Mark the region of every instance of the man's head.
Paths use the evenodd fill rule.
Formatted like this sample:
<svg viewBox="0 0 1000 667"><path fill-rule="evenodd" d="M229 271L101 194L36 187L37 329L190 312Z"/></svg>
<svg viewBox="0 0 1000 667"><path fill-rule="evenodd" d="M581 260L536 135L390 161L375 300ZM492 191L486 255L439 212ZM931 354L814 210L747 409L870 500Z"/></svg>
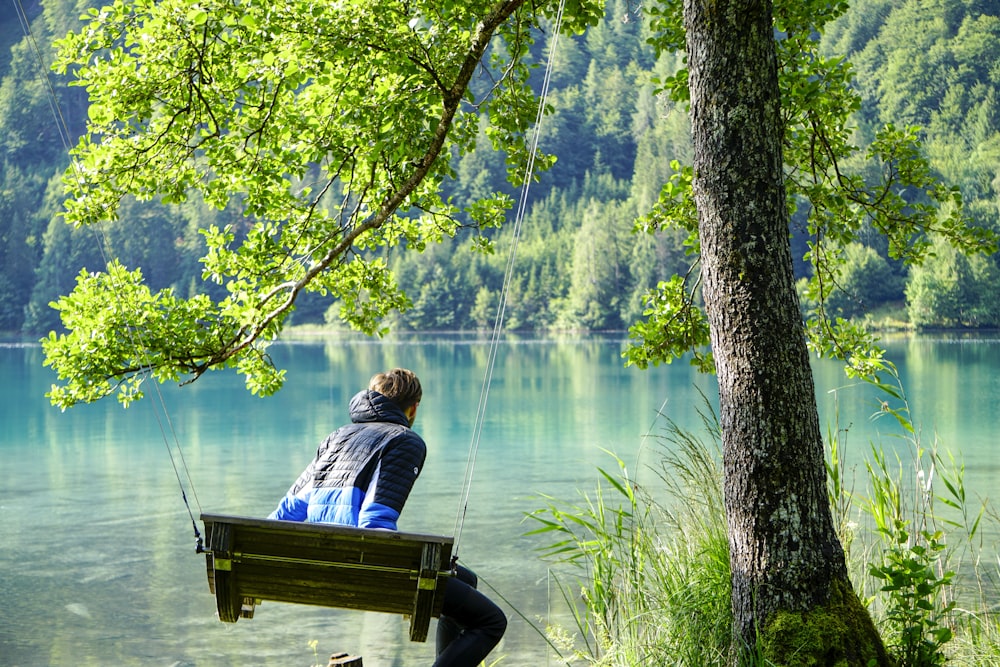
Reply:
<svg viewBox="0 0 1000 667"><path fill-rule="evenodd" d="M368 388L385 396L394 402L409 415L411 408L415 409L422 397L422 390L418 377L411 371L400 367L373 375Z"/></svg>

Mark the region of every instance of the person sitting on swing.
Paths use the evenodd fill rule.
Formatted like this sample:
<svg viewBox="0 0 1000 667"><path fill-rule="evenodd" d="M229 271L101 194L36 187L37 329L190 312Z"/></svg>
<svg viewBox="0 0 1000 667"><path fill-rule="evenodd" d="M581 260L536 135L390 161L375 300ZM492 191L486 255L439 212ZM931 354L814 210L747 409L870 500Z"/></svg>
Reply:
<svg viewBox="0 0 1000 667"><path fill-rule="evenodd" d="M364 528L396 530L399 516L424 463L426 452L425 442L412 428L422 395L421 385L416 375L407 369L395 368L372 376L367 389L357 393L348 404L351 422L330 434L320 445L315 456L268 518L281 520L339 524ZM477 577L471 570L458 565L456 575L448 578L436 634L437 657L433 667L476 667L500 641L506 629L507 618L498 606L476 589Z"/></svg>

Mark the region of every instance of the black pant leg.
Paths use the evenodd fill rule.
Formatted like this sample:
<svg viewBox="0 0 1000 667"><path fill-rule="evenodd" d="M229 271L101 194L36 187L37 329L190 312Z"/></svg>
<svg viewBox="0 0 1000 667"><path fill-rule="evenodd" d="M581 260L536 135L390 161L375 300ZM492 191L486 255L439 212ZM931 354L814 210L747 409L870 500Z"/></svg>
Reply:
<svg viewBox="0 0 1000 667"><path fill-rule="evenodd" d="M480 663L499 642L506 630L507 620L501 609L487 597L476 589L477 576L466 568L459 566L456 576L447 581L442 611L437 628L437 658L433 667L477 667Z"/></svg>

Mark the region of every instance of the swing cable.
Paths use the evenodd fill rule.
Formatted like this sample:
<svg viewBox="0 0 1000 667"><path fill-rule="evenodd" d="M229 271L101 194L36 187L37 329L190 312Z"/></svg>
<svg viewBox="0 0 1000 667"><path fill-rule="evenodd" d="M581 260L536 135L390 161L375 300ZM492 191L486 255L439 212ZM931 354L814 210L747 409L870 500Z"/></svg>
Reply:
<svg viewBox="0 0 1000 667"><path fill-rule="evenodd" d="M545 70L540 92L538 108L530 142L529 153L512 231L512 236L505 269L505 273L491 336L486 367L478 405L475 424L470 444L461 498L457 514L454 532L455 544L453 563L458 561L458 549L467 514L475 466L484 426L487 402L504 320L506 306L514 271L517 250L527 206L528 195L534 171L546 101L548 96L566 0L560 0L553 26Z"/></svg>
<svg viewBox="0 0 1000 667"><path fill-rule="evenodd" d="M467 514L472 483L485 420L485 414L510 288L513 278L517 249L523 225L531 182L533 178L546 101L548 96L566 0L560 0L554 23L532 136L505 269L505 273L491 337L488 356L466 468L454 532L456 551L453 561L457 561L457 551ZM188 487L200 513L202 509L176 431L170 418L163 395L155 381L153 385L161 413L154 407L154 412L196 539L196 552L203 552L203 541L187 495ZM32 32L30 22L21 0L12 0L21 26L30 45L46 88L48 100L64 149L69 153L71 140L67 124L59 106L58 97L49 77L42 54ZM112 268L106 250L109 246L106 231L102 225L92 225L105 266ZM125 329L135 350L144 350L140 332L130 326ZM120 290L120 285L110 271L112 290ZM146 373L151 374L151 365L146 357ZM124 299L117 299L119 309L124 307ZM73 171L78 170L76 163L71 161Z"/></svg>
<svg viewBox="0 0 1000 667"><path fill-rule="evenodd" d="M152 409L189 518L191 522L196 542L196 552L200 553L204 551L202 538L187 493L189 489L200 514L202 510L180 442L169 415L164 397L158 384L155 380L152 384L158 400L152 404ZM50 79L43 55L31 28L31 23L21 0L12 0L19 21L33 55L46 91L48 101L64 151L69 154L71 147L71 135L60 107L58 97ZM119 281L122 277L122 269L112 266L106 250L111 247L105 227L104 223L88 226L92 229L103 262L108 269L107 274L111 281L112 290L121 295L122 289ZM151 375L151 365L140 333L135 326L126 326L125 330L132 348L142 355L146 376ZM117 298L116 307L123 320L127 321L124 298ZM79 177L79 166L71 159L71 169Z"/></svg>

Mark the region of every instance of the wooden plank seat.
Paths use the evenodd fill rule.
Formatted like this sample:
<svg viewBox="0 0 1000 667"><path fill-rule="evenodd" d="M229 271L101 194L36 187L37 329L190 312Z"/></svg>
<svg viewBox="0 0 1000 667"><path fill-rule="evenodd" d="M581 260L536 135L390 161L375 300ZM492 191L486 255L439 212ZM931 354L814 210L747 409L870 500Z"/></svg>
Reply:
<svg viewBox="0 0 1000 667"><path fill-rule="evenodd" d="M430 618L440 616L446 580L450 575L453 538L448 537L356 528L336 525L279 521L246 517L203 514L209 587L215 595L219 617L223 622L236 622L240 617L252 618L255 606L264 600L410 615L410 641L426 641Z"/></svg>

